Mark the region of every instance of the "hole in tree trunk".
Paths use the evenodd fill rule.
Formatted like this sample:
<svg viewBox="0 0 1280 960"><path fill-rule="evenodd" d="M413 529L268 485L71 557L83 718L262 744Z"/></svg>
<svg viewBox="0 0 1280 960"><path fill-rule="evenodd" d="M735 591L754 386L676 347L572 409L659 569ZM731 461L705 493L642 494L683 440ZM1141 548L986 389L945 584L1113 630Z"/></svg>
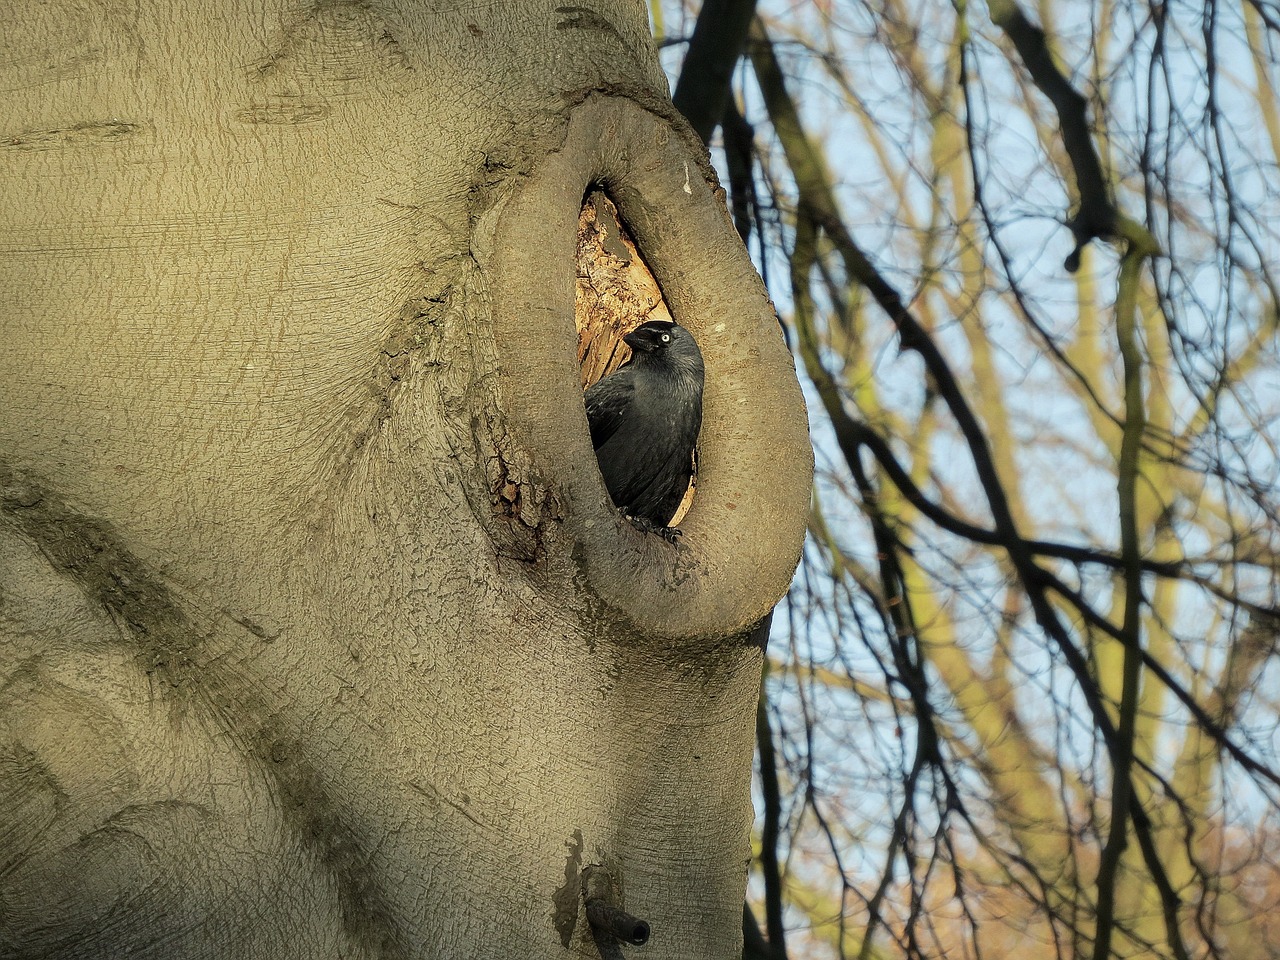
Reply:
<svg viewBox="0 0 1280 960"><path fill-rule="evenodd" d="M599 186L588 189L580 214L576 250L575 317L578 335L578 355L583 390L615 370L630 357L630 348L620 339L641 324L651 320L675 321L663 298L660 287L645 263L612 201ZM669 526L676 526L688 510L696 484L696 452L694 476Z"/></svg>

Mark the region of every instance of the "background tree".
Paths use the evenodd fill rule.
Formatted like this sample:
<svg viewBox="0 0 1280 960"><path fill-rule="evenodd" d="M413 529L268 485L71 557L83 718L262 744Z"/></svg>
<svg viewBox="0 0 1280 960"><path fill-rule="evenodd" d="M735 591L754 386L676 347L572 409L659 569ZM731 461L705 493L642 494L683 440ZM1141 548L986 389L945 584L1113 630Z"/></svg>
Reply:
<svg viewBox="0 0 1280 960"><path fill-rule="evenodd" d="M759 741L761 823L755 900L772 956L1256 956L1280 952L1272 922L1277 886L1277 628L1280 622L1277 292L1280 133L1276 94L1280 18L1273 4L967 6L880 2L868 4L761 5L717 143L740 232L749 236L808 376L820 469L804 563L775 627ZM675 66L682 37L704 33L692 10L669 4L662 20Z"/></svg>
<svg viewBox="0 0 1280 960"><path fill-rule="evenodd" d="M0 304L0 956L41 958L610 956L617 944L592 942L583 895L605 893L653 925L648 957L728 958L738 953L748 845L751 737L763 654L743 637L785 590L800 549L812 470L798 386L770 304L725 214L701 145L670 105L642 5L629 2L476 4L144 1L133 4L8 4L0 63ZM589 442L575 347L575 281L595 268L577 256L583 198L608 194L636 246L609 242L610 257L647 263L670 312L698 336L708 371L699 481L678 545L638 532L610 507Z"/></svg>

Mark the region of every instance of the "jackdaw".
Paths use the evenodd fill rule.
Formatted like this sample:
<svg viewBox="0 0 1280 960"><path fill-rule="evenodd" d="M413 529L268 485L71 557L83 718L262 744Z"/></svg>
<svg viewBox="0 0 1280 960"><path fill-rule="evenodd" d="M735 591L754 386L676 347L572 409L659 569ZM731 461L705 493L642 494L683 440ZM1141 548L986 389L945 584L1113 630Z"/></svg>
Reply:
<svg viewBox="0 0 1280 960"><path fill-rule="evenodd" d="M616 506L642 529L654 530L673 541L679 531L668 527L691 481L695 448L701 424L704 365L698 345L687 329L668 321L647 321L622 338L633 351L632 357L615 372L592 385L584 395L593 446L608 493Z"/></svg>

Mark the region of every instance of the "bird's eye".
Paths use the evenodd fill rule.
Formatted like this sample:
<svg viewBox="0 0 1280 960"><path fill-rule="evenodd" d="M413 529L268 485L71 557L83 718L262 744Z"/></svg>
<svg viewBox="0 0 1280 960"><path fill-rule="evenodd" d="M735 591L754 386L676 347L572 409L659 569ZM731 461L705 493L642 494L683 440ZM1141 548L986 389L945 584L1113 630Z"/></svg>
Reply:
<svg viewBox="0 0 1280 960"><path fill-rule="evenodd" d="M661 337L663 343L669 342L671 338L669 334L664 333Z"/></svg>

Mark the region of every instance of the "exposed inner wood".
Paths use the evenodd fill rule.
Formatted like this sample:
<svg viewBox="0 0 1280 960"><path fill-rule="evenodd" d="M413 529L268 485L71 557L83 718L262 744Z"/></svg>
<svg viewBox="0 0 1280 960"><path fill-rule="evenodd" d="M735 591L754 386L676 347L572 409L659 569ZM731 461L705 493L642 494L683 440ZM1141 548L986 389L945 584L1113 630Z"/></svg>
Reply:
<svg viewBox="0 0 1280 960"><path fill-rule="evenodd" d="M622 336L648 320L673 320L657 283L649 271L630 236L619 220L616 207L602 190L589 193L581 210L578 229L575 310L579 341L579 358L584 389L622 364L630 356L630 349L621 340Z"/></svg>

